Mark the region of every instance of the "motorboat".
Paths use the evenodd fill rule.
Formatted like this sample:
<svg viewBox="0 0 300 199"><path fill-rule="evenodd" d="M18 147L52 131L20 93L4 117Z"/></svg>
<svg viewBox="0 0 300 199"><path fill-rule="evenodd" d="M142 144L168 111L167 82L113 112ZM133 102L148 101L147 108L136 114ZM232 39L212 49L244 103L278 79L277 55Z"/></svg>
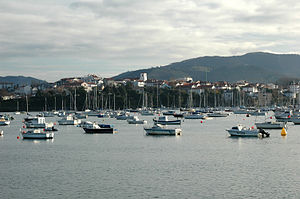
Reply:
<svg viewBox="0 0 300 199"><path fill-rule="evenodd" d="M134 117L129 114L126 113L126 114L119 115L115 117L117 120L124 120L133 119Z"/></svg>
<svg viewBox="0 0 300 199"><path fill-rule="evenodd" d="M181 135L182 131L181 128L176 128L174 129L168 128L159 124L155 124L153 127L149 128L144 128L145 132L146 130L146 135L162 135L173 136L177 136Z"/></svg>
<svg viewBox="0 0 300 199"><path fill-rule="evenodd" d="M54 124L52 123L46 123L45 118L46 117L28 117L24 119L24 124L26 128L45 128L49 129L54 128Z"/></svg>
<svg viewBox="0 0 300 199"><path fill-rule="evenodd" d="M48 132L41 129L31 129L33 130L29 130L25 131L25 130L21 132L23 139L53 139L54 137L54 133L52 132Z"/></svg>
<svg viewBox="0 0 300 199"><path fill-rule="evenodd" d="M54 113L53 112L49 112L45 111L46 112L42 112L38 114L40 117L54 117Z"/></svg>
<svg viewBox="0 0 300 199"><path fill-rule="evenodd" d="M168 120L170 119L166 116L161 116L157 119L153 119L153 120L155 124L170 125L179 125L181 124L181 120Z"/></svg>
<svg viewBox="0 0 300 199"><path fill-rule="evenodd" d="M93 123L93 125L88 127L84 127L83 130L84 128L85 133L92 134L112 134L116 132L113 127L112 125L102 124Z"/></svg>
<svg viewBox="0 0 300 199"><path fill-rule="evenodd" d="M149 110L143 110L139 113L143 116L153 116L154 114L154 112Z"/></svg>
<svg viewBox="0 0 300 199"><path fill-rule="evenodd" d="M0 126L5 126L10 124L10 120L5 118L6 117L0 117Z"/></svg>
<svg viewBox="0 0 300 199"><path fill-rule="evenodd" d="M171 110L167 111L161 113L164 115L169 116L172 115L170 116L174 115L175 111Z"/></svg>
<svg viewBox="0 0 300 199"><path fill-rule="evenodd" d="M228 129L226 130L231 136L246 137L269 137L270 134L269 133L264 131L263 129L247 128L243 125L239 125L232 127L232 129Z"/></svg>
<svg viewBox="0 0 300 199"><path fill-rule="evenodd" d="M283 112L275 113L275 117L278 122L291 122L292 112L293 111L287 111Z"/></svg>
<svg viewBox="0 0 300 199"><path fill-rule="evenodd" d="M135 116L131 119L127 119L128 124L146 124L147 122L148 121L142 120L141 120L137 117L139 116Z"/></svg>
<svg viewBox="0 0 300 199"><path fill-rule="evenodd" d="M64 117L60 120L58 120L59 125L76 125L81 123L81 120L80 119L76 119L73 115L69 115L66 117Z"/></svg>
<svg viewBox="0 0 300 199"><path fill-rule="evenodd" d="M255 123L256 126L259 130L259 128L264 129L281 129L286 127L286 123L284 122L269 121L267 122L259 123Z"/></svg>

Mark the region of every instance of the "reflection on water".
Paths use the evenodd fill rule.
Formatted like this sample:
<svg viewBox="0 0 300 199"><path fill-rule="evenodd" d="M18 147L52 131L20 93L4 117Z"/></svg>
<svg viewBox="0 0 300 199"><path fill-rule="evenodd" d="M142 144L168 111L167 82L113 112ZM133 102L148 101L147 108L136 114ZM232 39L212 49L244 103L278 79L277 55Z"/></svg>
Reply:
<svg viewBox="0 0 300 199"><path fill-rule="evenodd" d="M54 138L52 139L22 139L23 142L31 142L35 144L46 143L53 143L54 142Z"/></svg>
<svg viewBox="0 0 300 199"><path fill-rule="evenodd" d="M59 131L55 135L55 139L43 140L29 140L17 139L24 115L18 115L9 128L5 129L4 136L0 138L1 187L0 192L0 198L163 198L299 198L299 175L300 171L299 162L300 140L299 127L291 126L288 131L287 136L282 137L279 130L270 131L271 137L262 139L230 137L225 130L240 123L249 127L253 126L255 120L260 123L259 118L250 117L246 119L242 116L230 116L226 118L218 118L200 123L198 119L194 121L186 120L182 125L182 136L146 136L142 125L128 125L126 121L117 121L106 117L103 123L113 124L120 131L116 134L101 134L89 135L84 133L83 129L72 126L57 126ZM151 123L153 117L140 117ZM50 122L56 122L58 118L46 118ZM89 120L101 122L97 117ZM278 185L287 185L282 188Z"/></svg>

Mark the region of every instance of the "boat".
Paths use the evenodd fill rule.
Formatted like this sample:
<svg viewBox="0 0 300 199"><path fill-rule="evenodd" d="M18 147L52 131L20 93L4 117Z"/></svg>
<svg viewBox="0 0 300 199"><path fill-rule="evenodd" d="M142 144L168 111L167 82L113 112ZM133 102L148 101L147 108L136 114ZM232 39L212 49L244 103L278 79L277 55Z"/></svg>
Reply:
<svg viewBox="0 0 300 199"><path fill-rule="evenodd" d="M38 114L40 117L54 117L54 113L53 112L49 112L45 111Z"/></svg>
<svg viewBox="0 0 300 199"><path fill-rule="evenodd" d="M93 125L85 128L83 128L85 132L85 133L92 134L111 134L115 133L114 129L112 125L103 124L99 124L93 123Z"/></svg>
<svg viewBox="0 0 300 199"><path fill-rule="evenodd" d="M198 113L194 113L186 115L183 117L186 119L207 119L208 118L207 115Z"/></svg>
<svg viewBox="0 0 300 199"><path fill-rule="evenodd" d="M0 132L0 136L3 136L4 134L2 129Z"/></svg>
<svg viewBox="0 0 300 199"><path fill-rule="evenodd" d="M287 111L283 112L275 113L275 117L278 122L291 122L291 118L293 114L292 115L292 111Z"/></svg>
<svg viewBox="0 0 300 199"><path fill-rule="evenodd" d="M54 124L52 123L46 123L45 118L46 117L28 117L23 120L25 121L23 121L26 128L50 128L54 127Z"/></svg>
<svg viewBox="0 0 300 199"><path fill-rule="evenodd" d="M154 112L149 110L143 110L139 113L143 116L153 116L154 114Z"/></svg>
<svg viewBox="0 0 300 199"><path fill-rule="evenodd" d="M58 120L59 125L76 125L81 123L81 120L77 119L72 115L68 115L68 116L63 118L60 120Z"/></svg>
<svg viewBox="0 0 300 199"><path fill-rule="evenodd" d="M10 120L8 119L3 116L1 117L0 118L0 126L5 126L10 124Z"/></svg>
<svg viewBox="0 0 300 199"><path fill-rule="evenodd" d="M157 119L153 119L153 120L155 124L170 125L179 125L181 124L181 120L168 120L170 119L166 116L161 116Z"/></svg>
<svg viewBox="0 0 300 199"><path fill-rule="evenodd" d="M300 125L300 117L293 117L290 119L291 121L292 122L296 125Z"/></svg>
<svg viewBox="0 0 300 199"><path fill-rule="evenodd" d="M225 117L229 116L229 114L225 112L215 112L211 113L208 113L207 116L210 117Z"/></svg>
<svg viewBox="0 0 300 199"><path fill-rule="evenodd" d="M166 128L166 127L159 124L155 124L153 127L149 128L144 128L145 132L146 130L146 135L162 135L173 136L177 136L181 135L182 131L180 128L170 129L172 128Z"/></svg>
<svg viewBox="0 0 300 199"><path fill-rule="evenodd" d="M269 121L267 122L259 123L255 123L256 126L259 130L259 128L264 129L281 129L286 127L286 123L284 122L277 122L273 121Z"/></svg>
<svg viewBox="0 0 300 199"><path fill-rule="evenodd" d="M54 133L52 132L48 132L41 129L31 129L33 130L22 131L22 133L21 133L23 137L23 139L53 139L54 137Z"/></svg>
<svg viewBox="0 0 300 199"><path fill-rule="evenodd" d="M228 129L226 130L231 136L244 137L269 137L270 134L262 129L247 128L243 125L239 125L232 127L232 129Z"/></svg>
<svg viewBox="0 0 300 199"><path fill-rule="evenodd" d="M147 122L148 121L142 120L141 120L137 117L139 116L135 116L131 119L127 119L128 124L146 124Z"/></svg>
<svg viewBox="0 0 300 199"><path fill-rule="evenodd" d="M184 113L174 113L173 116L177 118L184 118Z"/></svg>
<svg viewBox="0 0 300 199"><path fill-rule="evenodd" d="M167 116L174 115L175 111L171 110L163 112L162 113L162 114Z"/></svg>
<svg viewBox="0 0 300 199"><path fill-rule="evenodd" d="M130 115L126 113L126 114L119 115L115 117L117 120L124 120L133 119L133 116Z"/></svg>

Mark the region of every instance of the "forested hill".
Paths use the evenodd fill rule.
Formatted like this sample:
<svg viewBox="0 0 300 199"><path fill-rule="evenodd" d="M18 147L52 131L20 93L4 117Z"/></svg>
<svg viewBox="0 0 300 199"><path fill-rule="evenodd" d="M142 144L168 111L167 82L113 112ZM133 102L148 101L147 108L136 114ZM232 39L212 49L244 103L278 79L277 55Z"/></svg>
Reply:
<svg viewBox="0 0 300 199"><path fill-rule="evenodd" d="M164 80L169 80L187 77L191 77L195 80L206 80L206 76L208 81L225 81L234 82L240 80L246 80L252 82L274 82L281 78L295 78L300 77L300 56L296 54L276 54L260 52L256 52L238 56L231 56L227 57L215 56L208 56L195 58L182 61L159 67L152 67L152 68L126 72L114 77L114 79L134 78L139 77L140 73L144 72L148 73L148 78Z"/></svg>

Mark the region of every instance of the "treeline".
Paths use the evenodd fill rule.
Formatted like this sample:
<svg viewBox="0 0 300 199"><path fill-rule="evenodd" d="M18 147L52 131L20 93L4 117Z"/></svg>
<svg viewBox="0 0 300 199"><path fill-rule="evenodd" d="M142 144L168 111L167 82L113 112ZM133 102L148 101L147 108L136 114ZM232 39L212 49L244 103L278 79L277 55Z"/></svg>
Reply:
<svg viewBox="0 0 300 199"><path fill-rule="evenodd" d="M231 91L232 96L226 98L223 90L205 90L205 92L200 94L193 93L189 90L172 89L168 88L149 87L141 88L137 90L130 84L125 85L106 87L102 90L95 88L90 92L86 92L83 87L77 88L52 89L45 91L38 91L35 96L30 96L17 99L0 101L0 112L26 111L28 101L28 110L33 111L71 110L82 111L88 109L92 110L107 109L115 110L128 109L133 109L145 107L151 107L155 108L160 107L178 108L201 107L214 107L259 106L258 99L247 95L243 92L236 90ZM278 91L268 90L264 92L272 93L272 101L266 105L288 105L292 103L291 99L283 96Z"/></svg>

